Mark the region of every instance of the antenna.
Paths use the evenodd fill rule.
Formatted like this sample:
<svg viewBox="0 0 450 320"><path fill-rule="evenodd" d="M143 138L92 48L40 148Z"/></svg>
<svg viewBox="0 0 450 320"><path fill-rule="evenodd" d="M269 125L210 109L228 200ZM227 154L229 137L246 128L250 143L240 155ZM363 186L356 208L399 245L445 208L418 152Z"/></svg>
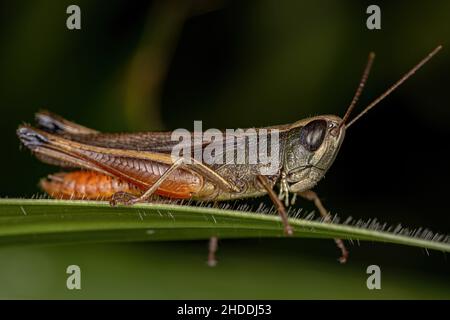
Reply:
<svg viewBox="0 0 450 320"><path fill-rule="evenodd" d="M338 129L344 125L347 121L359 98L363 90L369 75L375 56L375 52L371 52L369 55L367 63L357 89L351 103L348 108Z"/></svg>
<svg viewBox="0 0 450 320"><path fill-rule="evenodd" d="M442 45L439 45L415 66L408 72L399 80L376 99L371 103L351 121L346 127L347 129L360 118L385 98L410 77L419 69L426 63L437 53L442 49Z"/></svg>

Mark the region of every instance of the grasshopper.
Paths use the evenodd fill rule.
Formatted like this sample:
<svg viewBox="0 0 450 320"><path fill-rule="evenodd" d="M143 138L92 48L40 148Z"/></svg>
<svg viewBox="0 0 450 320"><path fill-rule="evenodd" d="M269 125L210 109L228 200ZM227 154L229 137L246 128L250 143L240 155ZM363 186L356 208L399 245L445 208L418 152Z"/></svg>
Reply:
<svg viewBox="0 0 450 320"><path fill-rule="evenodd" d="M196 161L187 162L182 158L176 160L170 155L175 143L171 138L171 132L113 133L103 133L71 122L44 110L36 114L37 127L26 125L19 126L17 133L23 145L30 149L40 160L50 164L77 170L49 175L40 181L41 188L51 196L56 198L85 199L108 199L112 205L130 205L143 202L150 202L155 196L174 199L191 199L203 201L221 201L267 195L271 198L282 220L285 235L293 235L293 230L289 223L285 207L289 204L289 195L300 196L314 203L325 222L331 222L330 216L316 193L311 190L323 177L335 159L349 127L392 92L434 56L443 46L438 46L408 72L350 121L350 115L362 92L369 74L375 55L371 52L358 87L350 104L342 118L334 115L321 115L304 119L291 124L269 127L265 129L278 130L281 137L277 151L280 162L276 172L270 175L261 175L259 169L260 164L250 165L247 160L242 164L213 164L209 165ZM217 237L213 236L210 240L208 260L209 265L216 264ZM344 263L348 260L348 251L341 239L334 239L341 252L339 262ZM205 149L210 142L203 140L194 144L194 148ZM280 189L278 196L274 190L276 186Z"/></svg>

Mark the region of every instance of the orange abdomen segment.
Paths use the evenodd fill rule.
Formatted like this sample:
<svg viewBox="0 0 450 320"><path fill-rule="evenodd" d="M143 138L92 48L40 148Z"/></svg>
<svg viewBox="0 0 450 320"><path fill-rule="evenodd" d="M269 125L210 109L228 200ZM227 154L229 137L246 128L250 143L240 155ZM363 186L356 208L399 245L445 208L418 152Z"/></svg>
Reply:
<svg viewBox="0 0 450 320"><path fill-rule="evenodd" d="M40 181L40 187L53 198L64 199L108 200L117 192L125 192L137 196L141 195L149 187L137 186L125 180L115 177L93 171L80 171L64 173L59 173L51 175ZM189 198L196 193L200 186L191 181L188 172L177 170L163 182L160 187L154 194L175 199L185 199Z"/></svg>
<svg viewBox="0 0 450 320"><path fill-rule="evenodd" d="M75 199L98 200L108 200L117 192L126 192L138 196L143 193L140 189L126 182L114 177L91 171L74 171L76 172L64 173L58 173L53 175L49 175L46 179L41 179L40 184L41 188L47 193L54 198L63 199Z"/></svg>

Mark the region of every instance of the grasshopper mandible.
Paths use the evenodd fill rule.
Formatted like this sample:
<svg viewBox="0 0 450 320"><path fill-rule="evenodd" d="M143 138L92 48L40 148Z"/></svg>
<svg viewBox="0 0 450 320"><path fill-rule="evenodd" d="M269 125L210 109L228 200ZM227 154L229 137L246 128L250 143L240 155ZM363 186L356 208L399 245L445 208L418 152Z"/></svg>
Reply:
<svg viewBox="0 0 450 320"><path fill-rule="evenodd" d="M332 164L344 139L346 130L362 116L386 97L436 54L443 46L438 46L399 80L349 122L349 118L364 87L374 59L374 53L370 54L359 85L349 107L342 118L334 115L321 115L301 120L292 124L269 127L269 130L277 129L280 133L280 145L278 151L280 162L276 172L271 175L261 175L258 170L258 165L243 164L217 165L208 165L195 161L188 164L181 158L175 161L170 153L174 145L170 132L120 133L112 134L99 132L71 122L45 111L36 114L37 129L26 124L19 126L17 133L22 143L44 162L62 167L75 168L79 170L50 175L39 182L42 189L55 198L85 199L108 199L112 205L118 204L131 205L135 203L151 201L152 196L156 195L162 197L176 199L191 199L205 201L218 201L269 195L281 217L286 235L292 235L293 230L289 224L285 206L289 204L289 194L298 195L308 200L313 201L325 222L330 222L330 217L316 193L311 190L325 174ZM208 264L214 265L217 245L217 237L211 237ZM340 262L345 263L348 257L348 252L342 240L334 239L341 252ZM199 148L205 148L209 143L202 141ZM273 190L275 186L279 186L279 196Z"/></svg>

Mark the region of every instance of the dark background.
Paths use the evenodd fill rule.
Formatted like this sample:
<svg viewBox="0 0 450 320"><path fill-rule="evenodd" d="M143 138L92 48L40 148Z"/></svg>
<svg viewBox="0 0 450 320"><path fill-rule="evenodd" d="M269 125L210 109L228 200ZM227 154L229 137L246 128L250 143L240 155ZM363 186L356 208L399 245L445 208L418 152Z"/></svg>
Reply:
<svg viewBox="0 0 450 320"><path fill-rule="evenodd" d="M450 134L449 84L450 78L450 1L399 1L391 2L343 1L108 1L22 1L0 2L0 89L2 150L0 195L4 197L29 197L39 192L36 184L40 177L59 170L39 162L19 147L15 132L19 123L33 121L33 113L44 108L85 125L104 131L172 130L180 127L192 129L194 120L203 120L204 127L231 128L281 124L318 114L343 114L352 98L370 50L377 53L376 61L357 110L361 110L440 43L445 47L435 58L384 101L350 129L336 161L316 190L330 210L341 217L374 218L392 224L400 223L411 228L426 227L441 233L450 233L448 194L449 169L447 151ZM350 247L352 254L349 266L335 266L333 241L313 240L236 240L221 242L221 269L214 271L204 268L205 244L201 242L88 246L0 249L0 260L9 262L1 268L0 297L71 297L53 282L65 275L48 272L76 257L98 271L84 297L268 297L445 297L450 298L448 258L443 254L398 246L368 243ZM110 261L121 272L144 276L146 266L166 290L153 290L144 281L116 282L114 294L109 290L111 283L100 279L100 270L109 269L108 277L114 277L110 267L100 266L97 260ZM374 263L392 271L391 290L375 296L365 289L365 267ZM180 289L172 276L173 288L164 281L163 264L170 260L176 265L180 255L190 267L170 268L172 274L188 273L193 284L191 288ZM70 31L65 27L66 7L77 3L82 9L82 31ZM382 29L371 31L366 28L366 9L369 4L380 4L382 12ZM309 285L293 288L295 282L276 276L281 273L290 278L306 271ZM16 277L29 271L24 265L34 264L35 280L15 281ZM242 277L250 284L239 291L229 283ZM279 284L272 292L260 284L265 278ZM158 254L160 264L147 261L151 252ZM314 209L309 203L298 202L296 206ZM328 281L323 280L323 274L334 274ZM32 289L24 295L25 282ZM98 252L104 252L105 257L98 259Z"/></svg>

